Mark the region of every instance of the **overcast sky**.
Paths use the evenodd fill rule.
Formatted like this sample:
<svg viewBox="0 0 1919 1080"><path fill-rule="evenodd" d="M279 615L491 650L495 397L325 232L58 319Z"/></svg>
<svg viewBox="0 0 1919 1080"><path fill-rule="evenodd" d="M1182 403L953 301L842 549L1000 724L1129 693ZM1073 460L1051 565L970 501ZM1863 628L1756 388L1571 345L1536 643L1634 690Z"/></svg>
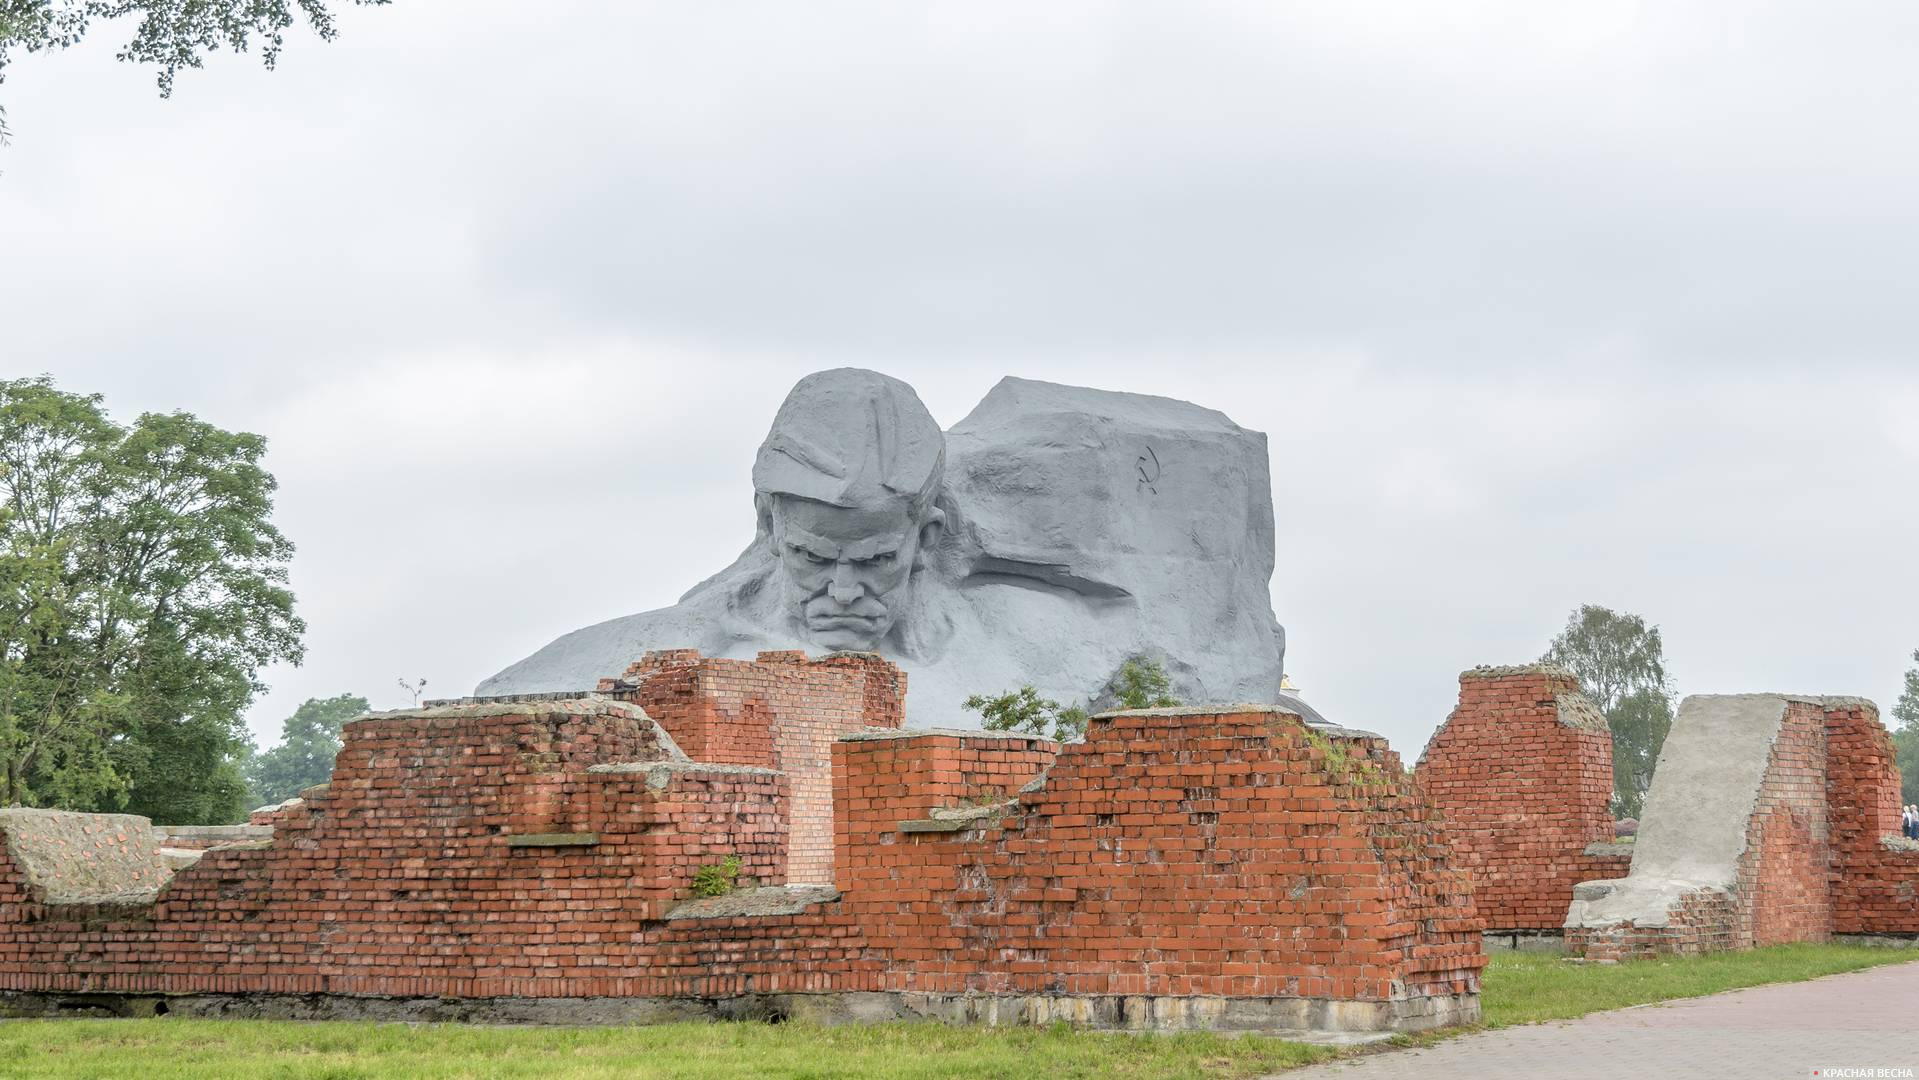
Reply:
<svg viewBox="0 0 1919 1080"><path fill-rule="evenodd" d="M266 436L308 641L304 667L272 670L251 726L264 743L304 697L353 691L395 708L403 675L454 695L569 628L669 603L751 538L750 460L783 394L805 371L854 363L905 378L948 426L1005 374L1189 398L1270 434L1279 537L1272 591L1295 680L1329 718L1383 732L1410 760L1453 704L1462 667L1533 659L1581 601L1631 610L1660 625L1681 691L1860 692L1889 708L1919 634L1919 141L1919 7L1902 4L1011 4L678 4L404 0L344 14L338 43L293 35L278 72L223 55L158 101L150 71L112 61L131 28L106 26L74 52L20 58L0 90L16 138L0 155L0 376L52 373L66 390L103 392L116 416L176 408Z"/></svg>

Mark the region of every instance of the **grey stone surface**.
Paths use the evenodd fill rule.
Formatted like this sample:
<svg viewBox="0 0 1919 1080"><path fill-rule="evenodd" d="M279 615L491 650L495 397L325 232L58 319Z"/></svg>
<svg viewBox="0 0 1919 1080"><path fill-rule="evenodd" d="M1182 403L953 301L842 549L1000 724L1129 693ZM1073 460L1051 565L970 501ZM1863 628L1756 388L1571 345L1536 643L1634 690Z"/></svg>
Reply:
<svg viewBox="0 0 1919 1080"><path fill-rule="evenodd" d="M666 913L668 920L689 920L772 916L800 914L810 907L839 899L840 892L830 885L785 885L736 890L723 896L698 898L681 904Z"/></svg>
<svg viewBox="0 0 1919 1080"><path fill-rule="evenodd" d="M1521 675L1542 674L1573 677L1573 673L1563 666L1546 662L1535 662L1515 665L1479 665L1461 672L1459 678L1467 679L1497 678Z"/></svg>
<svg viewBox="0 0 1919 1080"><path fill-rule="evenodd" d="M251 840L270 839L275 833L272 825L236 825L198 826L153 826L153 832L157 843L163 846L181 842L190 842L220 844ZM279 809L288 805L284 803L264 809ZM287 800L291 803L297 800Z"/></svg>
<svg viewBox="0 0 1919 1080"><path fill-rule="evenodd" d="M1274 703L1242 702L1226 704L1187 705L1155 708L1111 710L1095 714L1092 719L1096 721L1122 716L1179 717L1245 714L1270 714L1295 716L1323 735L1344 738L1380 738L1377 733L1339 725L1326 720L1293 692L1277 691Z"/></svg>
<svg viewBox="0 0 1919 1080"><path fill-rule="evenodd" d="M927 818L901 821L898 827L902 833L934 833L970 831L995 824L1017 806L1017 800L1005 800L984 805L951 807L937 807L930 810Z"/></svg>
<svg viewBox="0 0 1919 1080"><path fill-rule="evenodd" d="M1269 604L1274 531L1266 440L1217 412L1170 399L1006 379L950 431L942 434L909 386L876 373L839 368L803 378L782 406L754 464L756 537L735 563L690 590L677 605L576 630L480 684L476 695L535 693L595 685L654 648L695 648L710 656L746 658L767 649L875 650L909 672L908 723L977 727L979 718L960 707L965 697L1031 685L1060 703L1105 707L1104 690L1124 660L1141 655L1162 660L1182 700L1273 700L1278 693L1285 640Z"/></svg>
<svg viewBox="0 0 1919 1080"><path fill-rule="evenodd" d="M1101 1030L1153 1032L1207 1031L1261 1033L1305 1041L1351 1043L1475 1021L1481 1016L1477 995L1420 997L1384 1002L1291 997L1237 998L1207 996L960 994L905 993L897 996L908 1015L954 1023L1002 1025L1044 1025L1058 1022Z"/></svg>
<svg viewBox="0 0 1919 1080"><path fill-rule="evenodd" d="M156 850L157 857L172 871L176 872L198 862L208 849L191 849L171 848L162 846Z"/></svg>
<svg viewBox="0 0 1919 1080"><path fill-rule="evenodd" d="M418 708L372 712L350 720L348 724L390 717L446 718L512 715L517 716L619 716L652 721L640 706L599 695L592 691L582 691L576 694L542 695L535 698L503 697L499 699L448 704L429 704Z"/></svg>
<svg viewBox="0 0 1919 1080"><path fill-rule="evenodd" d="M1557 720L1560 725L1568 728L1588 730L1609 730L1606 718L1594 702L1583 693L1568 692L1558 694L1555 699Z"/></svg>
<svg viewBox="0 0 1919 1080"><path fill-rule="evenodd" d="M552 848L597 846L600 842L599 834L591 832L556 833L510 834L505 837L508 848Z"/></svg>
<svg viewBox="0 0 1919 1080"><path fill-rule="evenodd" d="M1626 878L1578 885L1564 926L1596 928L1630 922L1638 926L1667 926L1673 909L1683 895L1701 889L1731 890L1737 883L1739 858L1745 850L1748 821L1757 801L1771 751L1780 733L1788 698L1777 694L1695 695L1684 698L1657 762Z"/></svg>
<svg viewBox="0 0 1919 1080"><path fill-rule="evenodd" d="M296 796L278 803L264 805L253 809L249 814L258 814L265 813L270 814L279 813L299 808L304 805L304 800Z"/></svg>
<svg viewBox="0 0 1919 1080"><path fill-rule="evenodd" d="M28 892L43 904L141 905L152 902L161 888L172 878L172 867L160 854L150 819L133 815L81 813L42 809L0 808L0 827L10 856L23 875Z"/></svg>
<svg viewBox="0 0 1919 1080"><path fill-rule="evenodd" d="M1561 952L1565 947L1563 932L1558 930L1505 930L1487 930L1482 937L1483 945L1488 951Z"/></svg>
<svg viewBox="0 0 1919 1080"><path fill-rule="evenodd" d="M866 728L841 736L838 741L856 742L906 740L930 736L945 736L963 738L977 738L983 736L998 739L1009 739L1031 743L1051 741L1041 736L1015 731L986 731L976 728L917 727L908 729L880 728Z"/></svg>
<svg viewBox="0 0 1919 1080"><path fill-rule="evenodd" d="M1919 935L1907 934L1834 934L1831 940L1836 943L1891 948L1919 948Z"/></svg>
<svg viewBox="0 0 1919 1080"><path fill-rule="evenodd" d="M65 1016L178 1016L266 1019L593 1025L666 1023L701 1020L772 1021L799 1019L827 1025L917 1020L997 1026L1065 1023L1102 1030L1146 1032L1214 1031L1260 1033L1333 1044L1359 1043L1479 1019L1476 995L1412 998L1388 1002L1339 1001L1320 998L1242 998L1096 995L1018 995L879 992L747 994L718 999L638 998L399 998L317 994L127 994L0 991L0 1017Z"/></svg>
<svg viewBox="0 0 1919 1080"><path fill-rule="evenodd" d="M649 789L662 790L681 776L696 778L711 776L772 776L781 775L779 771L762 767L706 763L680 759L660 761L607 763L591 766L587 769L588 774L611 775L641 775Z"/></svg>
<svg viewBox="0 0 1919 1080"><path fill-rule="evenodd" d="M1608 858L1632 858L1636 848L1635 843L1619 842L1594 842L1587 845L1583 850L1584 855Z"/></svg>

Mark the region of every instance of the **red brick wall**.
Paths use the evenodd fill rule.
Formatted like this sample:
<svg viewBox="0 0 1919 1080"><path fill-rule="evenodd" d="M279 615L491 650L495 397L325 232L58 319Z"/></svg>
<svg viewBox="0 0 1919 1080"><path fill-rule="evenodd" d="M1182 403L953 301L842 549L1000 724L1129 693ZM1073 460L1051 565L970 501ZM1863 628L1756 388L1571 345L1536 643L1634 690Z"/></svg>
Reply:
<svg viewBox="0 0 1919 1080"><path fill-rule="evenodd" d="M1826 710L1827 786L1833 858L1830 876L1834 934L1919 934L1919 850L1890 850L1886 839L1900 836L1900 778L1890 737L1873 703L1859 699L1832 699Z"/></svg>
<svg viewBox="0 0 1919 1080"><path fill-rule="evenodd" d="M1461 674L1458 706L1424 750L1415 774L1445 820L1460 865L1472 875L1475 906L1489 930L1558 930L1562 926L1575 883L1624 873L1626 860L1585 855L1588 844L1614 840L1609 806L1613 783L1611 737L1596 709L1580 693L1577 678L1560 668L1541 666L1475 668Z"/></svg>
<svg viewBox="0 0 1919 1080"><path fill-rule="evenodd" d="M872 727L896 728L902 725L907 676L875 654L837 653L812 661L803 652L763 652L754 662L702 657L695 649L649 652L618 678L603 681L600 689L641 705L694 760L775 768L787 774L790 785L791 843L788 868L793 881L830 883L833 863L831 745L839 736Z"/></svg>
<svg viewBox="0 0 1919 1080"><path fill-rule="evenodd" d="M661 762L654 726L626 705L577 701L515 706L462 706L380 716L350 723L329 790L281 817L269 846L215 849L176 875L157 903L135 920L83 906L45 907L22 902L13 873L0 873L0 988L21 989L481 996L619 994L620 979L648 970L659 954L646 929L668 906L687 897L696 868L739 855L747 875L772 882L784 879L785 779L775 773ZM528 833L595 832L594 847L514 848L508 840ZM655 763L653 772L593 772L590 766L618 762Z"/></svg>
<svg viewBox="0 0 1919 1080"><path fill-rule="evenodd" d="M1454 866L1426 804L1379 739L1328 739L1311 733L1295 716L1273 712L1207 713L1124 713L1094 721L1085 742L1064 746L1037 790L1021 794L1005 819L961 833L899 833L899 798L918 809L921 778L939 787L938 801L982 798L1031 774L1043 748L1000 738L942 736L841 742L835 765L848 796L840 808L845 907L859 914L875 947L892 956L896 988L944 993L1207 994L1373 1000L1475 991L1483 955L1465 880Z"/></svg>
<svg viewBox="0 0 1919 1080"><path fill-rule="evenodd" d="M1678 908L1670 914L1667 926L1639 927L1629 923L1601 929L1570 928L1565 932L1568 952L1592 961L1617 961L1665 955L1688 955L1736 948L1735 930L1740 921L1738 902L1724 890L1697 890L1682 896Z"/></svg>
<svg viewBox="0 0 1919 1080"><path fill-rule="evenodd" d="M1808 702L1789 701L1748 829L1747 847L1740 864L1738 914L1732 932L1733 947L1828 940L1832 920L1827 878L1831 861L1827 812L1825 716L1823 706Z"/></svg>
<svg viewBox="0 0 1919 1080"><path fill-rule="evenodd" d="M921 735L836 744L843 897L792 915L667 920L699 868L735 854L758 881L783 881L787 777L766 770L672 760L646 718L620 702L576 701L458 706L380 715L351 723L330 789L280 816L269 844L213 850L176 875L158 902L132 915L107 908L34 906L20 891L16 869L0 859L0 989L121 992L312 993L466 997L725 996L792 990L981 990L1028 993L1277 995L1385 1002L1474 991L1483 957L1466 884L1427 808L1378 739L1326 738L1283 714L1123 714L1096 722L1086 743L1066 747L1002 736ZM901 822L978 804L1001 804L1003 817L949 833L902 832ZM586 833L591 846L513 847L516 836ZM1044 768L1044 783L1018 794Z"/></svg>
<svg viewBox="0 0 1919 1080"><path fill-rule="evenodd" d="M1828 706L1813 699L1786 699L1779 733L1774 741L1746 829L1746 842L1731 889L1700 889L1685 896L1665 927L1618 926L1568 932L1568 947L1590 959L1621 959L1664 954L1681 955L1799 941L1828 941L1836 926L1832 877L1838 861L1829 820L1829 801L1854 798L1847 768L1833 770Z"/></svg>

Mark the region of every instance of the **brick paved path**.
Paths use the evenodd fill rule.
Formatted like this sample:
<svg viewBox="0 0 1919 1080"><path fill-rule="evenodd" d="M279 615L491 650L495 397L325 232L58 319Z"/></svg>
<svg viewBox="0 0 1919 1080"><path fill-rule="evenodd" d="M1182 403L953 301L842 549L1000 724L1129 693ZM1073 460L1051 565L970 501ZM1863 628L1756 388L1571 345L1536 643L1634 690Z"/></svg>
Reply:
<svg viewBox="0 0 1919 1080"><path fill-rule="evenodd" d="M1766 986L1664 1004L1595 1014L1578 1020L1512 1028L1449 1040L1429 1048L1396 1051L1282 1074L1284 1080L1423 1080L1533 1078L1540 1080L1634 1080L1641 1077L1725 1078L1732 1080L1812 1077L1814 1068L1902 1068L1919 1078L1919 965L1918 961L1798 983Z"/></svg>

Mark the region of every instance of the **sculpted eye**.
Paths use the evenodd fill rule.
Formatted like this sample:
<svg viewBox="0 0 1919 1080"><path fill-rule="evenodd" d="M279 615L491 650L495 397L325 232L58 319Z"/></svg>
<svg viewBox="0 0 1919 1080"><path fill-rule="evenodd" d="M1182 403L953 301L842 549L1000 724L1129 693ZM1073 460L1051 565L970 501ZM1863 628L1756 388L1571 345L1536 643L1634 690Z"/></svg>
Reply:
<svg viewBox="0 0 1919 1080"><path fill-rule="evenodd" d="M789 550L807 562L814 565L824 565L834 561L818 554L807 548L796 545L789 545Z"/></svg>

